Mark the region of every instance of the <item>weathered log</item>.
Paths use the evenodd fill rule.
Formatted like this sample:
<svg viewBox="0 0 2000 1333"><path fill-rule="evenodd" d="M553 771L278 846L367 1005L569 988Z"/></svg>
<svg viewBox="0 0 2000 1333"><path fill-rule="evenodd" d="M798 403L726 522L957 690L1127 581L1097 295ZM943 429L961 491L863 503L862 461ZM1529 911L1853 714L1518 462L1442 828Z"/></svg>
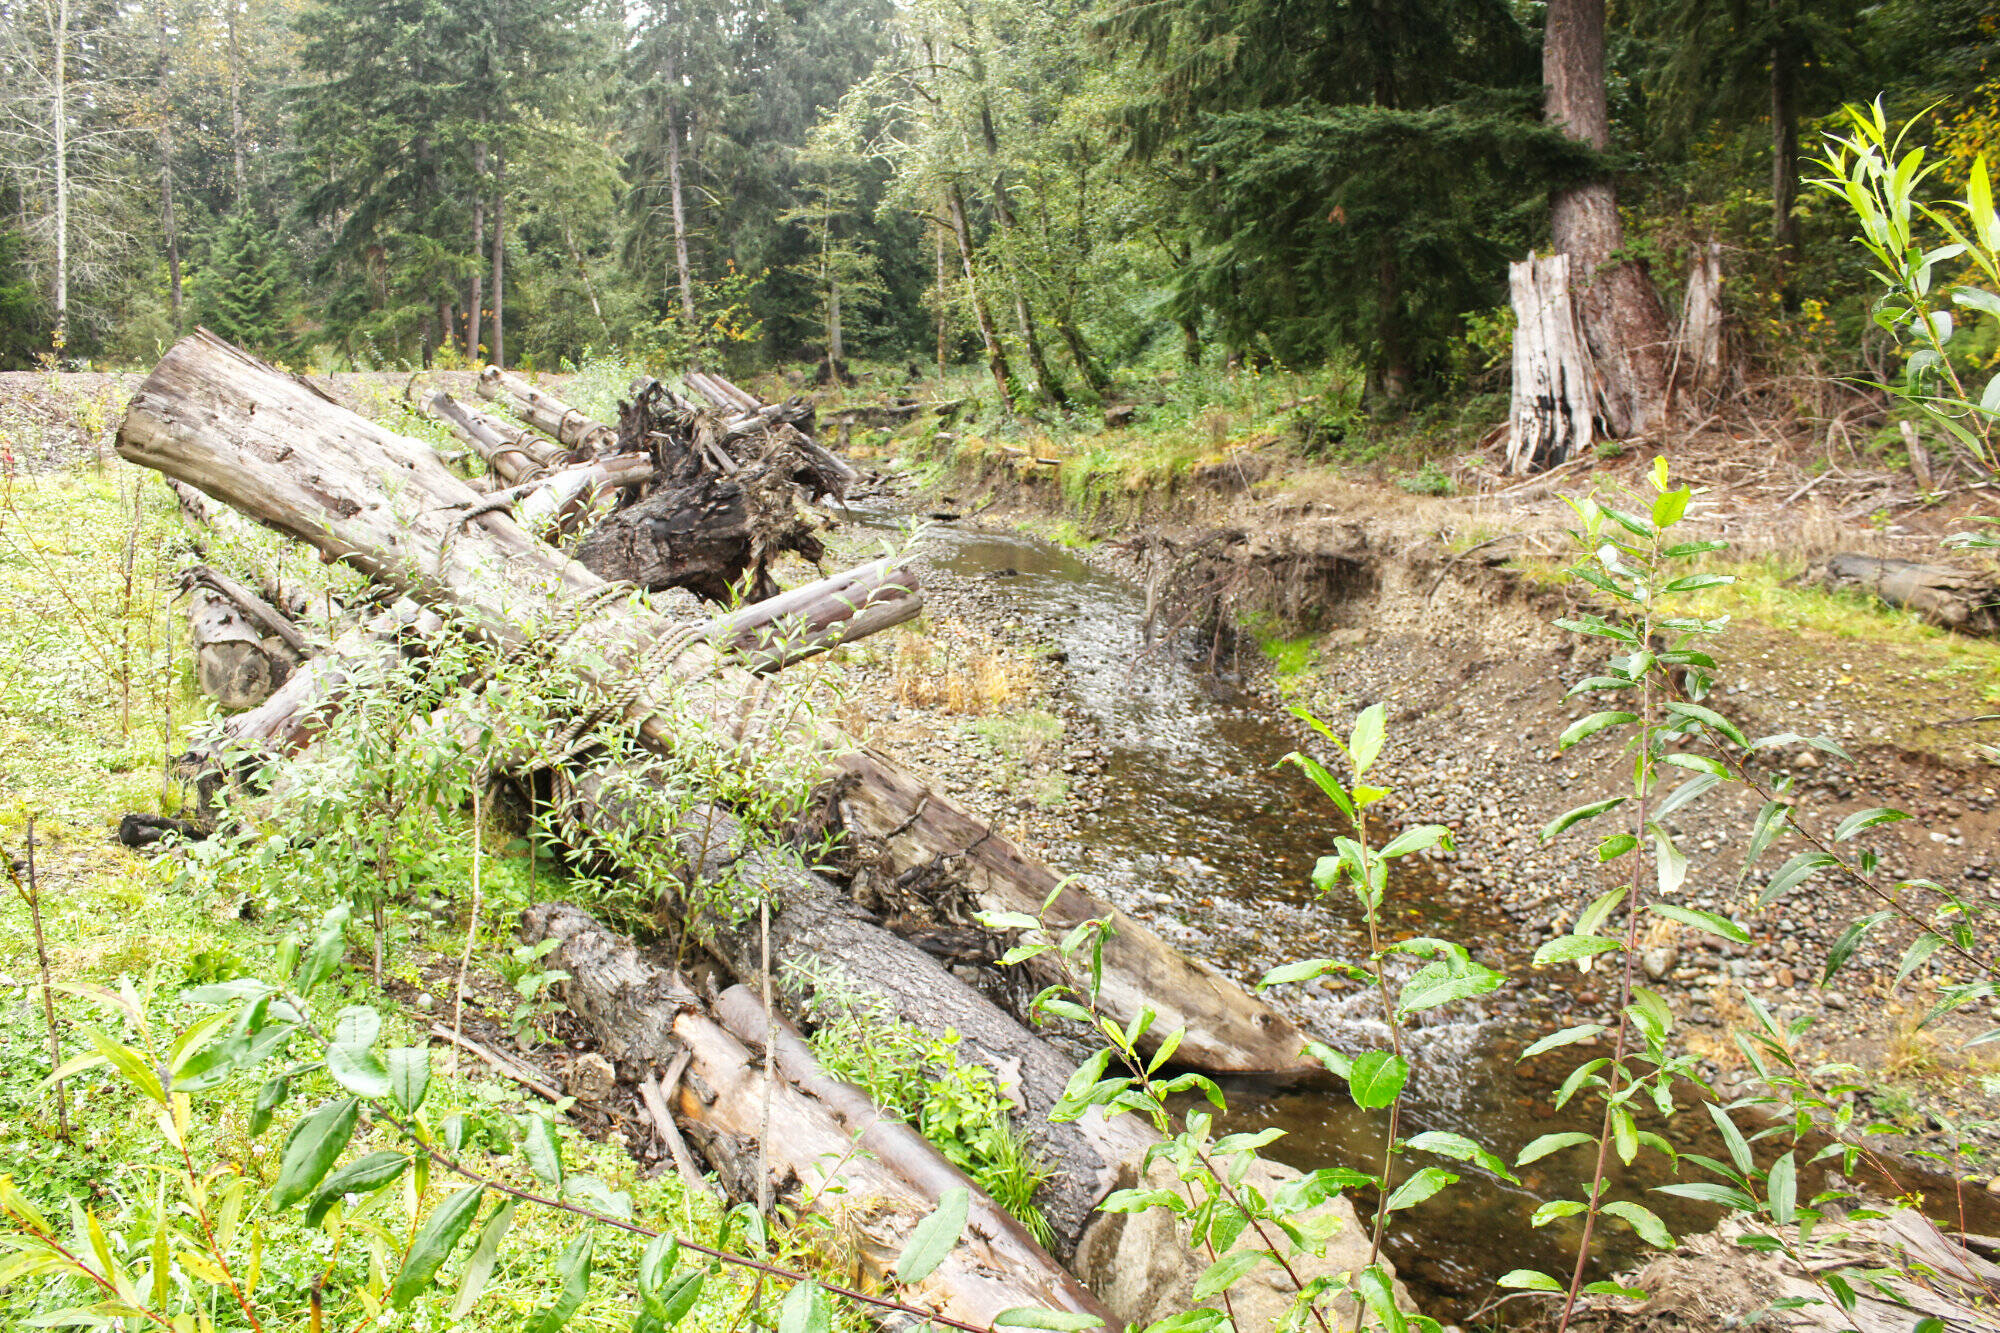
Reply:
<svg viewBox="0 0 2000 1333"><path fill-rule="evenodd" d="M686 629L622 603L582 609L581 598L601 598L602 580L494 512L463 522L479 497L425 446L326 402L305 387L203 330L176 344L132 397L117 443L122 456L193 484L249 516L436 608L451 610L466 627L505 647L526 644L546 626L584 622L551 648L552 661L633 728L638 743L661 754L676 752L676 729L697 715L743 743L763 743L751 675L718 660L717 648L685 640ZM1141 996L1161 1012L1148 1043L1173 1030L1169 1012L1188 1023L1180 1062L1221 1073L1304 1069L1296 1027L1210 969L1191 963L1141 925L1121 922L1120 949L1107 957L1106 1012L1122 1024L1135 1016ZM915 810L920 834L885 839L906 870L956 858L976 866L983 897L1038 906L1050 872L938 793L929 793L879 755L849 755L840 769L853 778L847 797L859 827L880 837ZM812 738L833 753L845 742L824 727ZM1075 895L1087 915L1113 915L1110 906Z"/></svg>
<svg viewBox="0 0 2000 1333"><path fill-rule="evenodd" d="M1714 393L1720 390L1723 366L1722 248L1720 242L1712 240L1697 245L1691 258L1675 355L1675 377L1692 391Z"/></svg>
<svg viewBox="0 0 2000 1333"><path fill-rule="evenodd" d="M615 452L617 431L510 373L489 364L481 373L477 391L483 397L496 400L505 399L529 424L585 458Z"/></svg>
<svg viewBox="0 0 2000 1333"><path fill-rule="evenodd" d="M757 602L714 619L705 632L711 643L736 653L744 667L754 671L769 670L912 619L922 607L922 593L911 568L886 557Z"/></svg>
<svg viewBox="0 0 2000 1333"><path fill-rule="evenodd" d="M526 937L562 941L549 960L569 975L562 987L567 1003L594 1031L609 1056L649 1072L685 1049L693 1055L673 1108L679 1117L717 1135L756 1142L760 1136L773 1185L797 1180L801 1205L828 1215L853 1240L866 1275L886 1280L912 1229L937 1207L939 1192L927 1187L943 1180L968 1191L982 1217L1001 1211L978 1187L939 1159L924 1163L923 1184L896 1169L895 1161L914 1149L900 1142L895 1160L857 1150L850 1130L832 1110L782 1074L767 1087L761 1061L709 1015L684 980L649 963L630 945L572 906L544 905L531 908L523 920ZM986 1326L1005 1310L1027 1306L1092 1314L1113 1323L1096 1299L1017 1228L971 1228L938 1268L902 1298L946 1317ZM754 997L745 992L730 1001L737 1012L762 1014ZM755 1182L732 1181L740 1193Z"/></svg>
<svg viewBox="0 0 2000 1333"><path fill-rule="evenodd" d="M479 411L441 391L424 401L425 414L444 424L478 454L496 476L509 485L518 484L536 474L560 468L576 461L573 453L531 430Z"/></svg>
<svg viewBox="0 0 2000 1333"><path fill-rule="evenodd" d="M769 560L782 551L793 550L814 561L824 556L824 547L810 521L791 503L789 490L710 474L688 485L662 489L631 506L606 516L576 547L575 559L603 579L630 582L652 589L684 586L713 601L726 602L739 593L756 602L776 595L778 588L768 569Z"/></svg>
<svg viewBox="0 0 2000 1333"><path fill-rule="evenodd" d="M692 879L704 885L736 884L765 896L769 902L769 964L783 979L788 1011L801 1016L826 1003L853 1003L882 1018L908 1023L937 1038L956 1032L963 1056L991 1068L1001 1086L1014 1089L1026 1110L1020 1125L1037 1156L1055 1170L1037 1197L1064 1255L1074 1251L1102 1198L1136 1165L1154 1138L1133 1122L1093 1114L1073 1123L1051 1124L1048 1119L1075 1069L1071 1063L923 951L891 933L856 907L843 890L796 863L747 844L735 816L715 806L701 806L664 828L650 810L643 777L626 770L597 771L574 777L558 816L586 852L598 838L616 848L653 835L672 840ZM756 915L737 920L705 894L696 894L682 916L691 933L741 981L754 981L764 966L764 935Z"/></svg>
<svg viewBox="0 0 2000 1333"><path fill-rule="evenodd" d="M1855 588L1865 590L1890 606L1914 612L1929 623L1964 634L1985 637L2000 636L2000 581L1990 574L1983 575L1947 566L1926 565L1899 559L1846 553L1831 555L1808 571L1807 580L1830 589Z"/></svg>
<svg viewBox="0 0 2000 1333"><path fill-rule="evenodd" d="M1196 1068L1240 1073L1297 1074L1314 1067L1303 1058L1303 1035L1295 1025L1208 964L1179 953L1140 922L1069 883L1062 887L1049 867L873 751L857 750L836 757L831 765L839 775L829 799L840 826L877 860L871 875L889 891L917 895L931 917L949 916L961 883L981 909L1036 914L1054 894L1044 917L1056 935L1090 919L1109 918L1113 928L1105 947L1101 1006L1124 1022L1148 1007L1156 1012L1154 1027L1160 1034L1186 1029L1175 1060Z"/></svg>
<svg viewBox="0 0 2000 1333"><path fill-rule="evenodd" d="M197 682L223 709L236 710L251 708L267 699L283 678L286 668L265 647L262 637L232 600L206 587L197 587L190 593L189 616L190 639L195 654Z"/></svg>
<svg viewBox="0 0 2000 1333"><path fill-rule="evenodd" d="M812 432L813 408L798 397L784 404L768 405L716 373L690 371L683 378L689 387L724 414L724 441L768 431L777 433L795 449L806 456L830 481L829 492L838 495L860 478L859 471L814 440Z"/></svg>
<svg viewBox="0 0 2000 1333"><path fill-rule="evenodd" d="M1513 341L1511 401L1506 471L1516 474L1544 470L1586 453L1592 444L1597 408L1596 372L1571 293L1570 258L1566 254L1530 258L1510 266L1509 279L1516 325Z"/></svg>
<svg viewBox="0 0 2000 1333"><path fill-rule="evenodd" d="M308 650L305 638L289 617L238 581L207 565L194 565L182 570L182 590L189 593L197 586L207 587L229 600L268 638L276 639L292 654L295 661L304 657Z"/></svg>

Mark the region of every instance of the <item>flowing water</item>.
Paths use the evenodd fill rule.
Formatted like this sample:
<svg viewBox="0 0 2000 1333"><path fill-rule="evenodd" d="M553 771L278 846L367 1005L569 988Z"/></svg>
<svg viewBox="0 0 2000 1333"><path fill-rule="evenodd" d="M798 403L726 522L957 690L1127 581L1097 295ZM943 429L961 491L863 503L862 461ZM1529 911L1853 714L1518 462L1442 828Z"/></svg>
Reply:
<svg viewBox="0 0 2000 1333"><path fill-rule="evenodd" d="M947 525L930 527L923 545L929 562L950 575L985 580L1001 617L1031 623L1067 655L1067 699L1081 711L1085 745L1104 768L1103 796L1075 818L1076 855L1057 864L1179 946L1249 981L1279 963L1320 955L1365 961L1365 930L1350 896L1316 897L1309 875L1339 829L1338 816L1296 768L1272 766L1296 745L1296 725L1271 703L1225 686L1178 647L1145 641L1143 593L1133 585L1038 539ZM1424 1304L1438 1315L1463 1318L1495 1294L1494 1279L1517 1267L1537 1268L1566 1277L1580 1236L1566 1222L1535 1230L1528 1220L1541 1200L1577 1196L1593 1150L1581 1147L1530 1165L1517 1186L1473 1167L1459 1167L1461 1184L1394 1218L1386 1250ZM1434 1128L1462 1133L1509 1161L1528 1140L1559 1129L1598 1130L1593 1115L1552 1111L1553 1087L1516 1069L1515 1058L1528 1040L1581 1019L1564 1012L1564 993L1544 982L1518 999L1498 999L1493 1011L1461 1006L1407 1034L1413 1071L1404 1106L1404 1133ZM1243 1082L1229 1088L1228 1128L1281 1127L1287 1134L1265 1151L1296 1166L1380 1167L1384 1114L1357 1109L1332 1078L1283 1088ZM1477 902L1455 902L1412 860L1392 875L1389 908L1395 936L1432 934L1460 941L1490 964L1518 954L1507 919ZM1370 992L1331 993L1294 986L1270 997L1312 1035L1350 1054L1389 1044ZM1670 1178L1651 1153L1613 1186L1617 1197L1642 1198L1678 1232L1711 1224L1715 1213L1645 1190ZM1595 1276L1608 1276L1643 1252L1621 1223L1597 1229ZM856 513L862 527L890 528L896 520L881 511ZM1679 1139L1707 1117L1682 1115L1670 1131ZM1685 1145L1720 1157L1719 1144L1694 1140Z"/></svg>

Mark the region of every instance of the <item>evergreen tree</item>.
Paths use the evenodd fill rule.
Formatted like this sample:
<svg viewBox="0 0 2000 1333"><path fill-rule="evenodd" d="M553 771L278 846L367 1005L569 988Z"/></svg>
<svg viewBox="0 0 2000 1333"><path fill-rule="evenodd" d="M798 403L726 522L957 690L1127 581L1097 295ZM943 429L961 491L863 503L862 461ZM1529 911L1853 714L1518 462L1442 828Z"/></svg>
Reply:
<svg viewBox="0 0 2000 1333"><path fill-rule="evenodd" d="M240 207L223 219L209 246L209 260L199 280L201 322L219 335L251 351L271 351L286 341L286 265L269 229L250 209Z"/></svg>

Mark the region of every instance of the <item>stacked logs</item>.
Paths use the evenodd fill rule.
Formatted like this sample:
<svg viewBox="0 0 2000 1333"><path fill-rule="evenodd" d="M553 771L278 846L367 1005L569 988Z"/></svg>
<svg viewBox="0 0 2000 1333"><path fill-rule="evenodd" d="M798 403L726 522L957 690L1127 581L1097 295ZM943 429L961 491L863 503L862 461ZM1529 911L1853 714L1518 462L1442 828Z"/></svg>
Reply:
<svg viewBox="0 0 2000 1333"><path fill-rule="evenodd" d="M599 720L624 724L644 749L671 756L692 728L736 748L771 744L773 729L820 761L827 806L873 854L875 871L903 877L942 919L965 904L1046 913L1054 930L1109 916L1117 929L1104 956L1103 1011L1122 1025L1150 1006L1160 1014L1145 1043L1185 1026L1176 1063L1216 1073L1291 1073L1304 1069L1301 1034L1273 1010L1085 892L1069 886L1016 845L890 762L813 723L760 716L752 673L890 623L916 609L908 577L879 563L697 625L663 619L624 599L602 597L603 579L486 500L427 447L347 412L209 334L177 343L135 395L118 437L122 456L189 484L505 649L535 645ZM1146 1178L1150 1130L1096 1116L1054 1127L1045 1118L1074 1067L1008 1013L857 906L841 884L713 832L734 817L714 806L692 813L701 831L668 826L651 834L682 860L690 883L727 877L760 887L771 908L769 938L682 903L686 926L741 983L792 957L836 961L840 989L932 1034L960 1033L963 1051L1020 1093L1038 1149L1060 1169L1041 1199L1061 1253L1088 1263L1109 1291L1118 1274L1148 1273L1148 1292L1119 1291L1112 1315L1153 1317L1160 1291L1184 1291L1204 1263L1189 1243L1094 1210L1108 1190ZM865 1097L817 1073L761 1011L744 1018L745 993L710 1007L588 920L552 908L529 916L528 933L561 940L568 999L637 1082L673 1065L694 1073L671 1107L739 1193L768 1187L727 1167L744 1159L745 1106L783 1103L798 1115L772 1125L758 1160L774 1185L842 1183L843 1223L864 1228L864 1252L893 1256L911 1220L964 1180L940 1161L880 1173L852 1151L830 1165L813 1147L876 1132ZM936 1294L939 1308L979 1313L1030 1302L1058 1309L1093 1308L1051 1255L989 1227ZM264 717L260 726L280 747L303 743L340 697L313 697L312 682L349 679L338 663L299 672L298 729ZM573 464L606 468L641 451L605 441L546 396L536 409L598 454ZM599 772L571 774L584 823L610 827L627 815ZM733 421L766 420L759 408L687 438L723 473L708 446L727 448ZM705 464L655 448L650 425L638 438L655 475ZM1309 1278L1353 1265L1329 1255L1293 1259ZM792 1017L804 1017L813 999L811 985L782 992ZM662 391L650 400L676 414L688 409ZM384 650L380 639L348 645L363 656Z"/></svg>

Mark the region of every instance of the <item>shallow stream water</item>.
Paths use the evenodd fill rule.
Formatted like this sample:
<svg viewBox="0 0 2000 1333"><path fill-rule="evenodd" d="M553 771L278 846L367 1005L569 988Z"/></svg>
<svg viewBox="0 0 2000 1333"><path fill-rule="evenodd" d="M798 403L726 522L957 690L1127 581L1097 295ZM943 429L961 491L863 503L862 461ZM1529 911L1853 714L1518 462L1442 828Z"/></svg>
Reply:
<svg viewBox="0 0 2000 1333"><path fill-rule="evenodd" d="M1341 829L1339 817L1297 769L1273 765L1296 746L1298 727L1279 707L1221 683L1181 645L1146 642L1143 591L1045 540L945 524L930 527L922 541L929 561L948 574L987 581L997 617L1029 623L1067 655L1066 697L1097 735L1081 743L1104 768L1102 795L1075 816L1076 858L1055 868L1080 873L1093 890L1148 922L1170 941L1249 982L1279 963L1320 955L1366 961L1364 925L1350 896L1316 897L1310 871ZM1552 1110L1554 1087L1514 1064L1528 1040L1583 1019L1567 1012L1562 988L1539 981L1490 1010L1462 1006L1408 1034L1412 1078L1404 1105L1403 1133L1439 1128L1464 1134L1510 1162L1527 1141L1556 1130L1598 1131L1595 1113ZM1529 1217L1544 1199L1578 1196L1594 1150L1585 1146L1523 1168L1520 1186L1463 1165L1460 1184L1394 1217L1385 1247L1407 1283L1432 1314L1463 1319L1496 1295L1495 1278L1523 1266L1567 1277L1580 1236L1568 1222L1536 1230ZM1385 1113L1359 1110L1332 1078L1278 1089L1242 1081L1229 1089L1228 1129L1280 1126L1287 1134L1265 1151L1295 1166L1380 1167ZM1391 877L1392 935L1433 934L1459 941L1492 966L1519 954L1506 918L1476 902L1453 901L1421 862L1407 861ZM1389 1044L1374 996L1357 988L1338 993L1293 986L1269 996L1310 1034L1351 1055ZM1712 1225L1714 1212L1646 1190L1671 1178L1657 1155L1646 1154L1635 1171L1615 1171L1614 1197L1639 1198L1678 1232ZM1620 1222L1597 1228L1593 1277L1607 1277L1643 1256L1643 1248ZM1699 1113L1647 1126L1718 1157L1720 1146L1692 1133ZM860 525L888 529L899 521L887 511L860 512ZM1528 1310L1516 1300L1499 1317Z"/></svg>

